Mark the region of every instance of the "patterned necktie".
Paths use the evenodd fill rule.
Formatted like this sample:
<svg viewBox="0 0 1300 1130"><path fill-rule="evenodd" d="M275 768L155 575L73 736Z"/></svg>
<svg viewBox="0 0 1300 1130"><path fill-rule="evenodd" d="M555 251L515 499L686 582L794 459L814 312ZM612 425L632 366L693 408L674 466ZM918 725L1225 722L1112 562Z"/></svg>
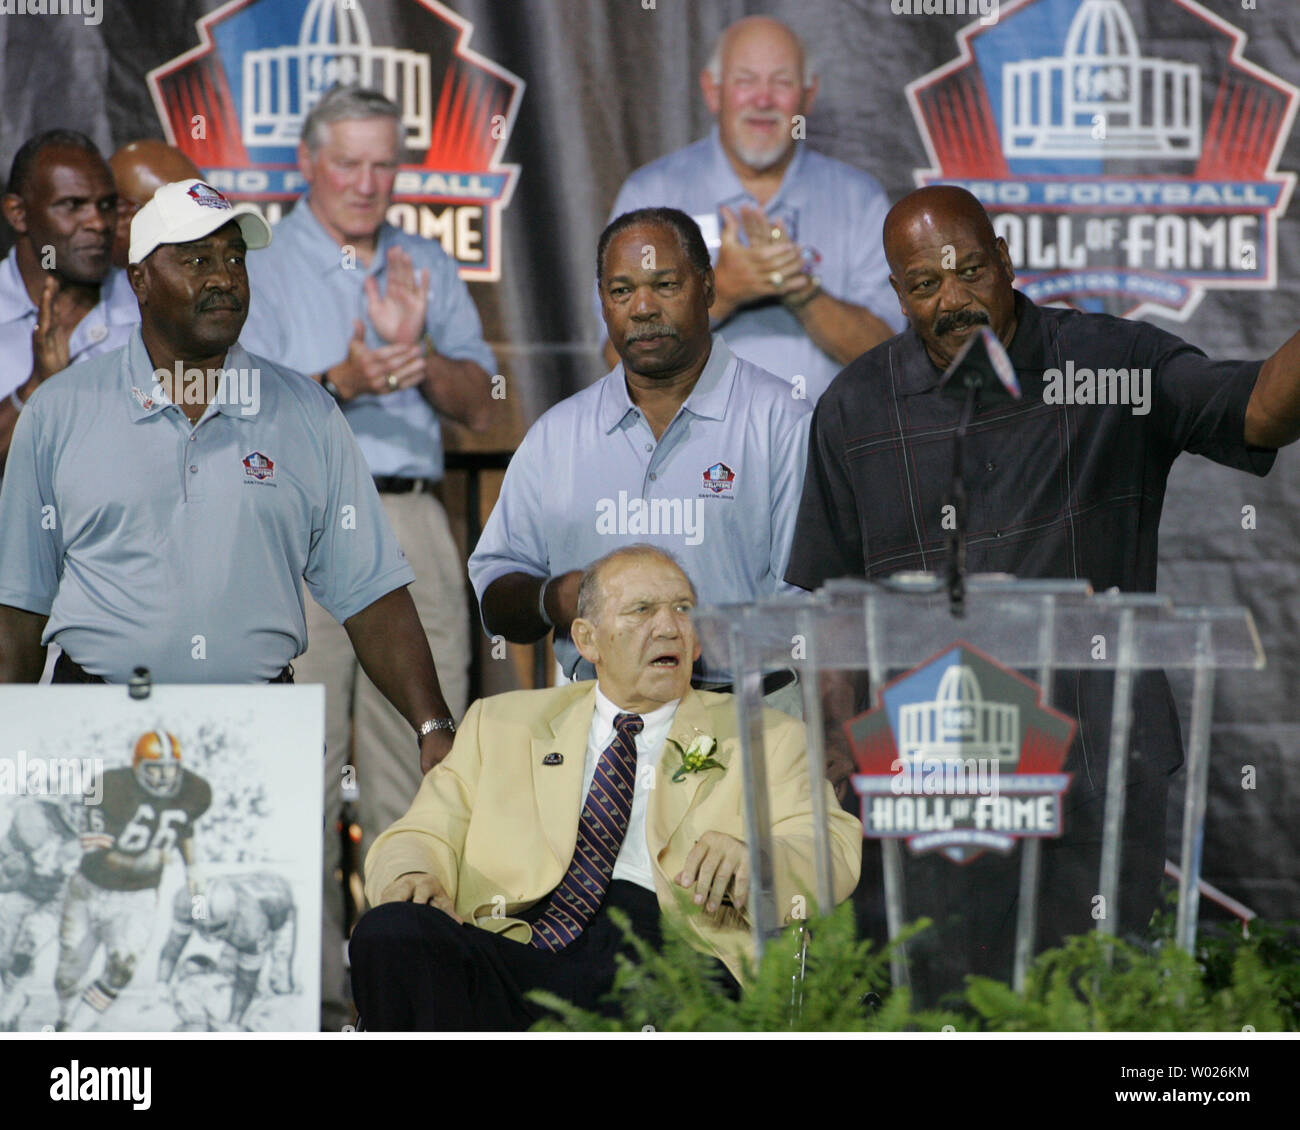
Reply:
<svg viewBox="0 0 1300 1130"><path fill-rule="evenodd" d="M614 720L615 732L612 742L599 758L580 818L574 855L566 875L551 894L549 904L532 926L531 946L550 952L558 952L574 941L584 930L600 906L611 881L614 864L626 834L632 806L636 767L635 737L645 726L639 714L619 713Z"/></svg>

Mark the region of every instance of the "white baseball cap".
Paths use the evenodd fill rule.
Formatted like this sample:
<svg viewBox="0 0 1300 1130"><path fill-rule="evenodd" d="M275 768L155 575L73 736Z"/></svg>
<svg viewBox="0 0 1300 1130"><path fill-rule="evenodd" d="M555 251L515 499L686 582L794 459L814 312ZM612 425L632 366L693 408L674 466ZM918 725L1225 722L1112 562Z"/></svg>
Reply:
<svg viewBox="0 0 1300 1130"><path fill-rule="evenodd" d="M160 186L154 195L133 217L130 232L129 264L139 264L160 245L182 243L203 238L232 220L237 222L249 250L267 247L271 240L271 229L265 219L250 204L233 205L224 195L201 180L192 178Z"/></svg>

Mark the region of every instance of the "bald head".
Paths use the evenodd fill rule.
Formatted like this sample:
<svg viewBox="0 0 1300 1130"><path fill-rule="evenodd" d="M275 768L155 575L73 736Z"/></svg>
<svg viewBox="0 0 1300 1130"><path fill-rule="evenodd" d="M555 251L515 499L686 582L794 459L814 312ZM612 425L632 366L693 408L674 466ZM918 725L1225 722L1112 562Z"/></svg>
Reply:
<svg viewBox="0 0 1300 1130"><path fill-rule="evenodd" d="M746 52L752 49L781 51L791 53L797 60L800 79L805 83L811 78L802 42L792 30L778 20L765 16L750 16L735 22L727 27L716 40L708 64L708 70L716 81L720 81L728 59L736 52Z"/></svg>
<svg viewBox="0 0 1300 1130"><path fill-rule="evenodd" d="M119 198L119 220L114 252L114 265L125 267L128 255L130 223L136 212L151 199L160 186L177 181L203 176L191 160L179 150L160 140L144 139L128 143L115 152L109 161Z"/></svg>
<svg viewBox="0 0 1300 1130"><path fill-rule="evenodd" d="M891 270L890 280L905 315L922 341L933 363L946 369L978 326L989 325L1005 345L1009 345L1016 329L1013 271L1005 241L996 235L986 211L969 191L955 186L931 186L914 191L898 201L887 215L883 231L884 248Z"/></svg>
<svg viewBox="0 0 1300 1130"><path fill-rule="evenodd" d="M936 185L918 189L901 198L888 212L883 229L884 250L892 272L897 270L896 255L906 246L912 233L954 223L964 224L992 251L997 238L987 213L974 195L964 188L950 185Z"/></svg>

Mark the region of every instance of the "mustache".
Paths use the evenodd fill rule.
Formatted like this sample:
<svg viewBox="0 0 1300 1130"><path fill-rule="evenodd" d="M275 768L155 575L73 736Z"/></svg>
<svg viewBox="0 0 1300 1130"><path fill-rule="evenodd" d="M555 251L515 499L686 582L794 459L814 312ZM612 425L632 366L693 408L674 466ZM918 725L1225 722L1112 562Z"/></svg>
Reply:
<svg viewBox="0 0 1300 1130"><path fill-rule="evenodd" d="M678 331L667 326L651 325L630 331L626 336L627 342L636 341L659 337L679 338Z"/></svg>
<svg viewBox="0 0 1300 1130"><path fill-rule="evenodd" d="M203 313L212 309L239 311L243 309L243 305L236 297L229 295L213 295L199 302L198 310Z"/></svg>
<svg viewBox="0 0 1300 1130"><path fill-rule="evenodd" d="M933 331L936 336L941 336L957 329L962 329L972 326L989 324L989 317L986 312L975 310L962 310L940 315L934 322Z"/></svg>

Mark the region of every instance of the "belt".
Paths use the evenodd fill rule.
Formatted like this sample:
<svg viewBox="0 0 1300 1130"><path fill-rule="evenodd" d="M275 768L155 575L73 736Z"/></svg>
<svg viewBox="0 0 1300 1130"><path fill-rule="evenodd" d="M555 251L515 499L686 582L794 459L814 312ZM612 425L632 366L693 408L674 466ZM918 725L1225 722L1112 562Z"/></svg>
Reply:
<svg viewBox="0 0 1300 1130"><path fill-rule="evenodd" d="M57 659L51 678L53 684L104 684L108 681L87 671L74 661L64 651ZM288 664L276 676L266 681L270 684L294 684L294 674L292 665Z"/></svg>
<svg viewBox="0 0 1300 1130"><path fill-rule="evenodd" d="M789 669L783 669L764 675L762 683L762 695L767 696L781 689L795 681L796 675L794 671ZM734 684L729 682L717 683L698 678L692 678L691 685L694 689L719 693L734 693Z"/></svg>
<svg viewBox="0 0 1300 1130"><path fill-rule="evenodd" d="M441 485L439 481L428 479L419 479L394 476L377 475L373 477L376 488L379 493L399 494L414 493L418 494L425 493L440 497L441 493Z"/></svg>

